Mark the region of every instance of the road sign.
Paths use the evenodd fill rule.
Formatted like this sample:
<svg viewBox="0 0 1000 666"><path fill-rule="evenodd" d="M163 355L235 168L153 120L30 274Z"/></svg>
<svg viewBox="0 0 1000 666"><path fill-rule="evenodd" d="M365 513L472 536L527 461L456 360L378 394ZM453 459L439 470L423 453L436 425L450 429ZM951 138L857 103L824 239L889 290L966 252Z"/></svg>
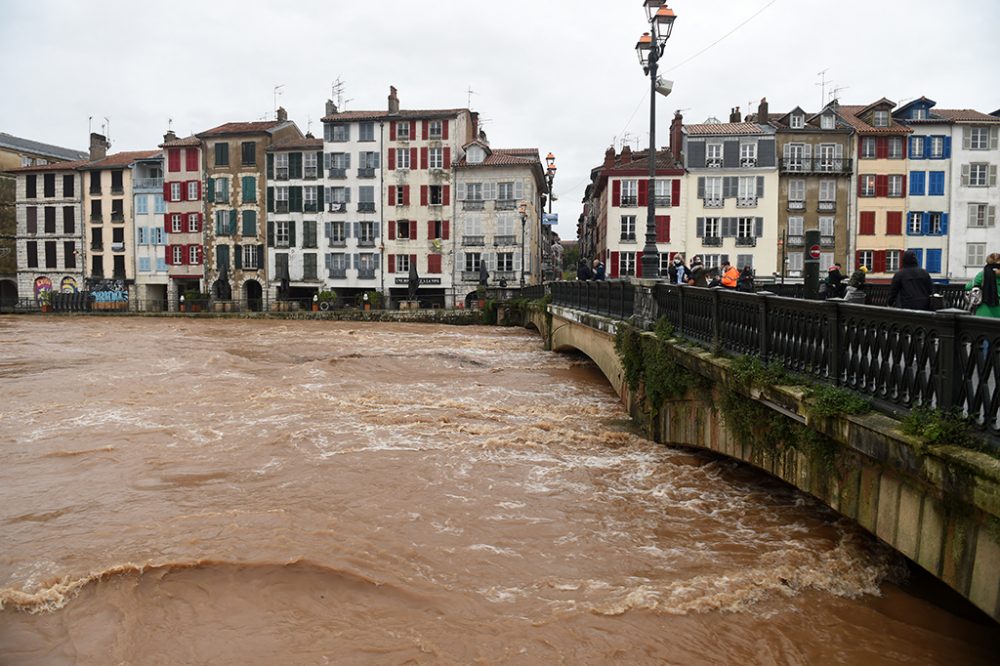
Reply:
<svg viewBox="0 0 1000 666"><path fill-rule="evenodd" d="M558 224L558 213L554 214L543 214L542 219L542 225L553 225Z"/></svg>
<svg viewBox="0 0 1000 666"><path fill-rule="evenodd" d="M811 259L818 260L821 255L821 250L819 245L812 245L809 250L809 255Z"/></svg>

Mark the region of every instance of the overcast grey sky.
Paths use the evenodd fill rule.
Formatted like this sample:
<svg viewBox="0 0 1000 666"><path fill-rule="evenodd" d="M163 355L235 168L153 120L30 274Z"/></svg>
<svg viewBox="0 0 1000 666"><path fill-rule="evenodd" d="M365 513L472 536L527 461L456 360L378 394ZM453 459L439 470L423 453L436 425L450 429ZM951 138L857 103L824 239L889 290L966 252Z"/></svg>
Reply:
<svg viewBox="0 0 1000 666"><path fill-rule="evenodd" d="M573 237L590 168L601 162L605 148L625 136L635 148L648 145L648 84L637 61L633 45L646 27L641 0L430 0L237 2L233 0L146 2L113 0L0 0L0 132L85 150L90 115L96 132L109 117L113 151L156 148L171 118L178 134L200 131L228 121L260 119L273 111L273 87L284 84L278 101L305 132L310 118L315 133L334 79L346 81L347 109L385 109L389 84L397 86L403 108L466 107L472 87L471 108L481 113L491 143L498 147L534 147L557 156L558 231L565 240ZM658 101L658 146L666 145L672 111L683 108L687 122L700 122L713 115L725 121L730 107L767 97L772 111L820 106L819 71L839 87L843 103L868 103L884 96L898 102L926 94L945 108L975 108L988 113L1000 107L1000 0L676 0L670 4L679 15L663 61L675 93ZM766 6L757 16L704 53L696 54Z"/></svg>

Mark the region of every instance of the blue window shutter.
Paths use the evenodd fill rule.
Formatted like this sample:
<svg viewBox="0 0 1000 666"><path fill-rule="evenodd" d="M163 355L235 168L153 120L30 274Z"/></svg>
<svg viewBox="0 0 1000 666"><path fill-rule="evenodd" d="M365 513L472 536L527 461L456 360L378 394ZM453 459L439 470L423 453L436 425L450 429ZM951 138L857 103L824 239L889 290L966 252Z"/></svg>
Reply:
<svg viewBox="0 0 1000 666"><path fill-rule="evenodd" d="M910 220L911 213L912 212L908 211L904 213L904 222L905 232L907 236L913 235L909 222Z"/></svg>
<svg viewBox="0 0 1000 666"><path fill-rule="evenodd" d="M948 160L951 156L951 137L945 136L943 140L943 158Z"/></svg>
<svg viewBox="0 0 1000 666"><path fill-rule="evenodd" d="M928 235L929 231L930 213L925 211L921 215L921 235Z"/></svg>
<svg viewBox="0 0 1000 666"><path fill-rule="evenodd" d="M931 273L941 273L941 261L942 249L928 249L927 253L926 270Z"/></svg>
<svg viewBox="0 0 1000 666"><path fill-rule="evenodd" d="M924 171L914 171L910 173L910 195L912 196L923 195L925 190L924 183Z"/></svg>
<svg viewBox="0 0 1000 666"><path fill-rule="evenodd" d="M916 157L915 153L915 149L916 137L912 136L909 139L909 148L908 155L912 158Z"/></svg>
<svg viewBox="0 0 1000 666"><path fill-rule="evenodd" d="M942 213L941 231L941 235L948 235L948 223L949 213Z"/></svg>
<svg viewBox="0 0 1000 666"><path fill-rule="evenodd" d="M944 196L945 182L945 172L941 171L936 171L934 172L930 172L930 189L928 193L931 195L940 196Z"/></svg>
<svg viewBox="0 0 1000 666"><path fill-rule="evenodd" d="M923 153L922 157L925 159L929 159L931 155L931 136L925 136L923 143Z"/></svg>
<svg viewBox="0 0 1000 666"><path fill-rule="evenodd" d="M910 249L915 255L917 259L918 265L923 266L923 249Z"/></svg>

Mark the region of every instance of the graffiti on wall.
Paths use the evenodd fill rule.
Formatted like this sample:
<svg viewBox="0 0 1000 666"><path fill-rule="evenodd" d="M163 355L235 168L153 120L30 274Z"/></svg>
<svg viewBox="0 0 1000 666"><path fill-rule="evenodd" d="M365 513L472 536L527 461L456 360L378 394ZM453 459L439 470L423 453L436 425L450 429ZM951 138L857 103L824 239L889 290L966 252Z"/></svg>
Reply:
<svg viewBox="0 0 1000 666"><path fill-rule="evenodd" d="M101 279L92 281L90 287L91 297L94 303L95 309L112 309L127 308L129 299L128 290L124 280L116 279Z"/></svg>
<svg viewBox="0 0 1000 666"><path fill-rule="evenodd" d="M52 291L52 282L50 278L46 276L42 276L35 279L33 286L34 295L36 302L40 302L43 293Z"/></svg>
<svg viewBox="0 0 1000 666"><path fill-rule="evenodd" d="M75 278L70 276L66 276L61 280L60 287L60 293L70 294L79 293L78 284Z"/></svg>

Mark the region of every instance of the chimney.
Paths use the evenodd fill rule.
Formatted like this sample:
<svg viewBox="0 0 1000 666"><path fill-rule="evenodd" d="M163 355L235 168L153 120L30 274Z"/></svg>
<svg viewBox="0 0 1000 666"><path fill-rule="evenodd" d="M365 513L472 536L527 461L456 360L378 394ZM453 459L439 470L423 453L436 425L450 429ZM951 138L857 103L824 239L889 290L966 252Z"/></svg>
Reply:
<svg viewBox="0 0 1000 666"><path fill-rule="evenodd" d="M399 113L399 100L397 94L397 90L394 86L390 86L390 93L388 97L388 112L391 116Z"/></svg>
<svg viewBox="0 0 1000 666"><path fill-rule="evenodd" d="M338 111L336 104L331 100L327 99L325 106L325 115L329 116L331 115L335 115Z"/></svg>
<svg viewBox="0 0 1000 666"><path fill-rule="evenodd" d="M287 111L282 107L277 108L277 119L279 122L283 122L287 121L288 117L287 116Z"/></svg>
<svg viewBox="0 0 1000 666"><path fill-rule="evenodd" d="M95 133L90 133L90 146L89 155L90 161L94 161L104 159L107 155L107 151L110 145L105 136Z"/></svg>
<svg viewBox="0 0 1000 666"><path fill-rule="evenodd" d="M615 150L613 146L609 146L605 153L605 157L604 161L603 168L608 169L614 167L616 155Z"/></svg>
<svg viewBox="0 0 1000 666"><path fill-rule="evenodd" d="M620 163L624 165L625 164L632 162L632 153L630 145L625 145L622 149L620 156Z"/></svg>
<svg viewBox="0 0 1000 666"><path fill-rule="evenodd" d="M768 108L768 104L765 96L764 98L761 99L759 106L757 121L760 124L767 124L769 121Z"/></svg>
<svg viewBox="0 0 1000 666"><path fill-rule="evenodd" d="M173 141L177 139L175 132L172 130L168 130L168 132L163 135L163 143L165 144Z"/></svg>
<svg viewBox="0 0 1000 666"><path fill-rule="evenodd" d="M682 132L683 118L681 114L678 110L673 117L670 129L670 146L672 155L677 163L682 163L682 158L683 134Z"/></svg>
<svg viewBox="0 0 1000 666"><path fill-rule="evenodd" d="M738 106L732 108L731 111L729 121L731 123L739 123L743 120L740 113L740 109Z"/></svg>

